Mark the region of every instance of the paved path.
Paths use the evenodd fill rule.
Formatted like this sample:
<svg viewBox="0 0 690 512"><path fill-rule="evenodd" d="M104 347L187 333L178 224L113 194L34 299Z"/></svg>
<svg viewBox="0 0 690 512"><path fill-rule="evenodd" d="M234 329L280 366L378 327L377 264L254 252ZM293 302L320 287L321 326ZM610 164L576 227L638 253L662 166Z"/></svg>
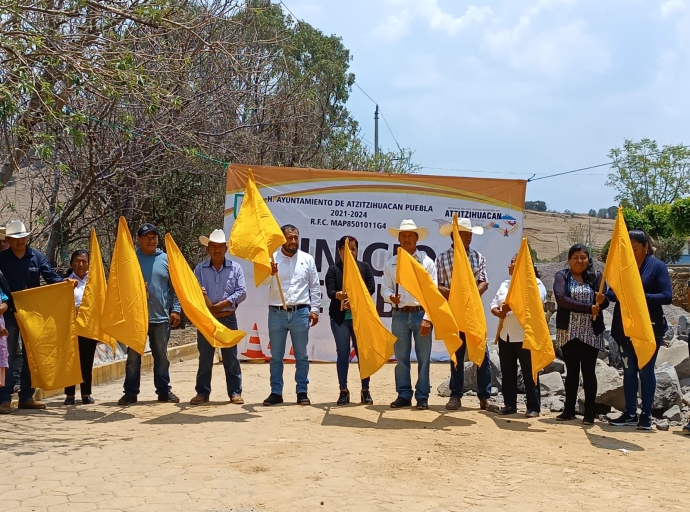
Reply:
<svg viewBox="0 0 690 512"><path fill-rule="evenodd" d="M195 360L172 366L173 389L185 402L177 405L155 403L151 374L143 375L141 402L128 408L117 407L122 381L95 388L96 406L63 407L60 400L50 398L46 412L20 411L0 418L0 509L16 512L163 511L352 511L375 510L599 510L609 507L619 510L687 510L689 501L690 439L677 432L643 433L615 430L601 424L584 430L580 424L558 425L550 414L530 421L519 415L509 420L477 411L477 400L466 397L462 411L445 412L443 399L432 395L430 411L390 410L386 404L394 398L393 367L388 365L371 380L375 405L367 408L357 405L336 409L337 385L335 365L313 364L310 371L312 407L287 406L268 408L258 405L268 394L268 365L243 365L246 406L230 405L224 398L221 366L214 367L214 393L211 405L193 408L187 402L194 394ZM294 400L293 366L286 366L286 399ZM432 380L435 386L448 374L446 365L432 365Z"/></svg>

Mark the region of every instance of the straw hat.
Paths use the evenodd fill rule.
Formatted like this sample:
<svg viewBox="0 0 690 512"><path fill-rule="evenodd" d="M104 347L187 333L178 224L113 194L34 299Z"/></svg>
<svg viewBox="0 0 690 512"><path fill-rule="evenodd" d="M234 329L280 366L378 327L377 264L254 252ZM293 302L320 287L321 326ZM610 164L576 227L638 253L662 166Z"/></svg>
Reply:
<svg viewBox="0 0 690 512"><path fill-rule="evenodd" d="M472 226L470 220L466 218L462 218L458 220L458 232L470 232L476 235L482 235L484 231L483 227L479 226ZM453 230L453 224L451 223L453 222L439 226L439 231L440 235L444 236L448 236L452 234Z"/></svg>
<svg viewBox="0 0 690 512"><path fill-rule="evenodd" d="M199 239L200 243L205 246L208 246L209 242L213 243L222 244L226 244L227 240L223 230L219 229L215 229L208 237L204 236L200 236Z"/></svg>
<svg viewBox="0 0 690 512"><path fill-rule="evenodd" d="M409 219L407 219L402 221L399 229L392 228L388 228L388 231L393 237L397 238L401 232L413 232L417 233L420 241L425 239L428 235L428 229L425 227L417 227L414 221Z"/></svg>

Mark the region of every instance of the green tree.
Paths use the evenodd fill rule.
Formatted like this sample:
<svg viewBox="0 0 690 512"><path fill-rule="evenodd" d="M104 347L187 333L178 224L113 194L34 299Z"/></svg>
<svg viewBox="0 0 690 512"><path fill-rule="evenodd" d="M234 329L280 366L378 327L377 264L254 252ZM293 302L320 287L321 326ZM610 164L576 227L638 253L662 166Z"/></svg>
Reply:
<svg viewBox="0 0 690 512"><path fill-rule="evenodd" d="M607 209L606 208L602 208L598 210L597 216L602 219L606 219L609 218L609 213Z"/></svg>
<svg viewBox="0 0 690 512"><path fill-rule="evenodd" d="M660 150L655 140L644 139L638 142L626 139L622 148L614 148L609 153L612 163L607 184L617 190L616 200L637 211L641 211L650 204L668 204L690 193L690 149L682 145L665 145Z"/></svg>
<svg viewBox="0 0 690 512"><path fill-rule="evenodd" d="M534 211L545 212L547 211L547 204L543 201L526 201L525 204L525 209Z"/></svg>
<svg viewBox="0 0 690 512"><path fill-rule="evenodd" d="M591 217L596 217L597 215L597 211L593 209L590 209L588 214L590 218Z"/></svg>

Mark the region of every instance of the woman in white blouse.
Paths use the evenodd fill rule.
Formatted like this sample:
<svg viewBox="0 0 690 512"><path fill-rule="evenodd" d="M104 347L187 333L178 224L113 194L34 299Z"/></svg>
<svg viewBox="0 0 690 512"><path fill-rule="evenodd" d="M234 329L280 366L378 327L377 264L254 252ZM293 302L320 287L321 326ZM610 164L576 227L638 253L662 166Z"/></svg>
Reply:
<svg viewBox="0 0 690 512"><path fill-rule="evenodd" d="M511 311L509 306L504 304L511 281L510 278L501 284L491 304L491 311L494 316L504 320L498 342L499 354L502 376L502 388L505 406L501 409L500 413L505 415L517 413L517 404L518 360L522 371L527 404L526 417L538 417L540 413L540 392L538 378L536 384L532 376L531 355L530 351L523 348L524 331L519 321ZM546 301L546 290L535 267L538 286L542 302ZM512 258L508 268L509 273L512 277L515 262L517 255Z"/></svg>
<svg viewBox="0 0 690 512"><path fill-rule="evenodd" d="M81 371L84 382L80 384L82 404L93 404L95 401L91 396L92 371L95 353L98 342L92 339L79 336L78 341ZM77 250L72 254L70 262L72 272L69 277L77 282L74 291L75 304L77 311L81 304L88 275L89 261L89 253L85 250ZM63 405L74 405L76 386L65 387L66 398Z"/></svg>

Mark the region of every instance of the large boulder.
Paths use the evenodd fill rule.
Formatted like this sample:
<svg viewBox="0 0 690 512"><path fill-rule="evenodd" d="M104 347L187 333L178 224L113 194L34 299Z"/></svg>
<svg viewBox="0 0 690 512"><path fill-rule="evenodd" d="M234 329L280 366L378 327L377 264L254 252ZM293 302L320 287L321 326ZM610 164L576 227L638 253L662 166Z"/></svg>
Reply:
<svg viewBox="0 0 690 512"><path fill-rule="evenodd" d="M547 374L543 374L539 377L540 383L540 388L541 396L545 397L560 396L565 396L565 389L561 375L557 372Z"/></svg>
<svg viewBox="0 0 690 512"><path fill-rule="evenodd" d="M449 387L450 381L450 377L446 379L438 386L437 391L439 396L444 397L450 397L451 395L450 389Z"/></svg>
<svg viewBox="0 0 690 512"><path fill-rule="evenodd" d="M663 414L663 418L669 421L679 422L683 419L681 411L678 406L673 406Z"/></svg>
<svg viewBox="0 0 690 512"><path fill-rule="evenodd" d="M659 350L656 362L655 368L659 368L663 363L669 363L676 371L679 380L690 378L690 355L687 342L677 342L668 347L662 346Z"/></svg>
<svg viewBox="0 0 690 512"><path fill-rule="evenodd" d="M556 327L556 315L553 315L550 319L548 323L549 329L551 336L556 335L557 330Z"/></svg>
<svg viewBox="0 0 690 512"><path fill-rule="evenodd" d="M603 309L603 314L604 322L606 330L610 331L612 323L613 313L612 315L613 310L613 306L611 306L611 307L604 310Z"/></svg>
<svg viewBox="0 0 690 512"><path fill-rule="evenodd" d="M566 369L565 364L561 359L556 358L548 365L543 370L544 374L547 374L556 372L562 375L566 373Z"/></svg>
<svg viewBox="0 0 690 512"><path fill-rule="evenodd" d="M468 361L464 363L464 392L471 391L476 392L478 391L477 376L477 366L473 363Z"/></svg>
<svg viewBox="0 0 690 512"><path fill-rule="evenodd" d="M600 360L597 360L596 370L595 371L597 379L597 397L596 402L602 404L610 406L618 410L625 410L625 400L623 388L623 380L618 371L614 368L609 366ZM584 398L584 391L580 390L581 397Z"/></svg>
<svg viewBox="0 0 690 512"><path fill-rule="evenodd" d="M655 371L657 383L656 391L652 408L656 411L661 411L662 413L667 410L676 405L680 406L682 402L682 394L679 379L674 367L666 361L660 365Z"/></svg>
<svg viewBox="0 0 690 512"><path fill-rule="evenodd" d="M496 388L500 391L502 390L502 375L499 356L498 351L494 349L490 353L491 372L492 378L492 386Z"/></svg>

